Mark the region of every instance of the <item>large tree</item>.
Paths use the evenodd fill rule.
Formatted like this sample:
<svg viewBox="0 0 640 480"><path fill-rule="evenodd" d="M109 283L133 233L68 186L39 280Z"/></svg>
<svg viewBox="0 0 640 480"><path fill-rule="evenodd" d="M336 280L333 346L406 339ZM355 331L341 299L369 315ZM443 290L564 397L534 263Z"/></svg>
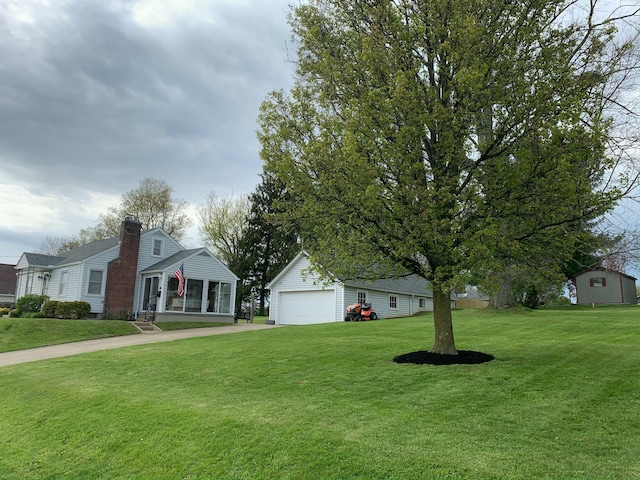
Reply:
<svg viewBox="0 0 640 480"><path fill-rule="evenodd" d="M259 136L266 170L280 178L292 198L285 216L299 225L318 269L347 278L416 273L432 282L434 298L435 353L456 354L449 294L480 263L495 258L498 248L502 256L518 256L524 241L543 235L562 235L559 226L610 208L620 193L617 189L585 191L591 185L573 174L580 168L599 170L608 168L606 157L579 154L592 146L597 151L608 134L608 119L597 116L593 105L631 46L614 46L614 20L595 23L596 1L586 4L586 16L571 8L577 3L560 0L532 0L528 2L483 0L308 0L291 11L290 22L298 44L297 79L289 93L272 92L261 107ZM519 203L516 190L525 177L529 182L525 201ZM524 223L505 222L504 215L523 217ZM543 162L542 175L536 175L536 162ZM535 150L539 146L549 152L545 156ZM553 189L544 184L553 180Z"/></svg>
<svg viewBox="0 0 640 480"><path fill-rule="evenodd" d="M135 216L142 224L143 229L161 228L178 241L185 237L188 228L192 225L192 221L186 211L188 206L187 202L174 197L174 190L164 181L145 177L140 183L139 187L121 195L119 204L108 208L106 213L99 215L95 226L82 229L76 234L68 237L60 236L47 236L37 250L41 253L52 255L59 255L69 250L85 244L119 235L121 224L124 218L130 215Z"/></svg>
<svg viewBox="0 0 640 480"><path fill-rule="evenodd" d="M128 215L133 215L141 222L144 229L161 228L170 235L177 240L182 240L185 236L188 228L192 225L192 221L186 211L188 205L186 201L174 197L174 190L163 180L145 178L140 183L139 187L121 195L120 204L109 208L107 213L100 216L96 226L92 229L98 237L105 238L119 234L121 222Z"/></svg>
<svg viewBox="0 0 640 480"><path fill-rule="evenodd" d="M279 210L277 204L288 201L288 196L283 184L279 179L271 174L263 173L261 177L261 182L250 196L251 206L246 229L240 243L240 250L243 254L243 262L236 274L240 276L245 287L245 297L252 288L257 290L259 314L263 316L268 295L267 285L294 257L300 250L297 230L293 224L277 222Z"/></svg>

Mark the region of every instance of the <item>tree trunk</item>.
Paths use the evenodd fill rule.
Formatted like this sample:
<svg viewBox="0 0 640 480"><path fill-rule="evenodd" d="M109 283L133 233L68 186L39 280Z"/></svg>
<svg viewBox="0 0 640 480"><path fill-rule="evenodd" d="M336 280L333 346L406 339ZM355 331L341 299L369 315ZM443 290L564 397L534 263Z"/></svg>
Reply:
<svg viewBox="0 0 640 480"><path fill-rule="evenodd" d="M434 291L434 318L435 336L434 345L431 352L440 354L457 355L457 351L455 347L454 341L451 310L451 304L450 295L437 287Z"/></svg>
<svg viewBox="0 0 640 480"><path fill-rule="evenodd" d="M490 304L490 308L505 309L512 308L515 306L513 298L512 283L510 274L505 273L502 277L500 283L498 291L495 296L491 299Z"/></svg>

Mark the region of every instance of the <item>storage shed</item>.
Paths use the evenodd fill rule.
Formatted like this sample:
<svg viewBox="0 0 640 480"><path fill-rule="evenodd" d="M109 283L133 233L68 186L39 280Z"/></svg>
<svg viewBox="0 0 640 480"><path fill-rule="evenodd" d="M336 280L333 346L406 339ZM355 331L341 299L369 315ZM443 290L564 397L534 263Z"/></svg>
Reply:
<svg viewBox="0 0 640 480"><path fill-rule="evenodd" d="M577 274L574 279L577 295L577 304L634 304L637 302L636 297L636 278L621 272L602 268L586 270Z"/></svg>

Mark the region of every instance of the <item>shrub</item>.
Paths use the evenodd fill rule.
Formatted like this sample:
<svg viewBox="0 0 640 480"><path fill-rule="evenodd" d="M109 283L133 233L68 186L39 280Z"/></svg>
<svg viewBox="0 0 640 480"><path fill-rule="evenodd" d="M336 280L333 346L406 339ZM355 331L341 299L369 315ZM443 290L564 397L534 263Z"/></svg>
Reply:
<svg viewBox="0 0 640 480"><path fill-rule="evenodd" d="M49 300L49 296L44 295L29 294L19 298L16 303L16 311L18 312L18 316L22 317L25 313L34 312L39 312L46 301Z"/></svg>
<svg viewBox="0 0 640 480"><path fill-rule="evenodd" d="M18 318L19 316L18 312L15 310L11 310L9 314L9 317L12 318Z"/></svg>
<svg viewBox="0 0 640 480"><path fill-rule="evenodd" d="M57 305L61 302L54 300L50 300L46 302L45 302L42 308L42 312L43 312L45 317L50 318L54 318L56 317L56 313Z"/></svg>
<svg viewBox="0 0 640 480"><path fill-rule="evenodd" d="M85 318L89 315L91 308L90 304L87 302L73 301L75 302L58 302L55 312L55 316L60 318L69 319L80 319Z"/></svg>

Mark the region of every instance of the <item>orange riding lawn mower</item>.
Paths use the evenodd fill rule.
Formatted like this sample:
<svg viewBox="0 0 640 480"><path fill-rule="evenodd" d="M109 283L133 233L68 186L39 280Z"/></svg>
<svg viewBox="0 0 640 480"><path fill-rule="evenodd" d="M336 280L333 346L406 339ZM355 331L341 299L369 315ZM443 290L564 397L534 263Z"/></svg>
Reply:
<svg viewBox="0 0 640 480"><path fill-rule="evenodd" d="M375 320L378 318L376 313L373 309L371 303L363 302L359 302L348 306L346 312L345 321L364 321Z"/></svg>

